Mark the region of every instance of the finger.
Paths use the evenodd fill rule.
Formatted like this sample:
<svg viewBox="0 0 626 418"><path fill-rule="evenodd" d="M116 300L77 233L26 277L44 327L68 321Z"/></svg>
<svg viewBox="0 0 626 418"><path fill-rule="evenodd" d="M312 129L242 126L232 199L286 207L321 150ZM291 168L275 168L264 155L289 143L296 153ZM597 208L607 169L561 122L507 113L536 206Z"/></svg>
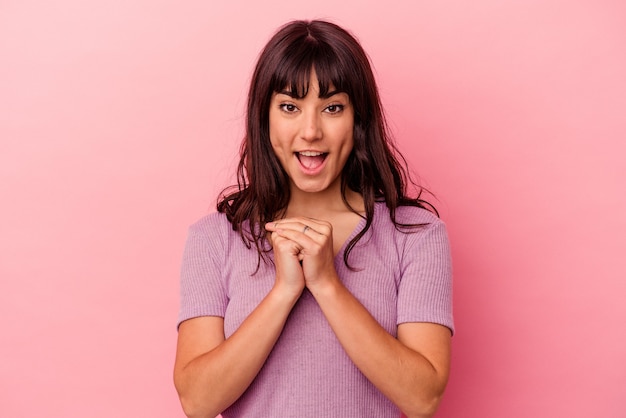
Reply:
<svg viewBox="0 0 626 418"><path fill-rule="evenodd" d="M310 226L306 225L301 222L293 220L287 219L283 220L266 224L266 230L274 232L285 231L285 230L298 231L304 233L305 226L306 227L310 228Z"/></svg>
<svg viewBox="0 0 626 418"><path fill-rule="evenodd" d="M301 221L303 223L310 226L313 229L319 233L326 235L331 232L332 228L332 224L326 221L318 219L312 218L302 218Z"/></svg>
<svg viewBox="0 0 626 418"><path fill-rule="evenodd" d="M271 235L275 238L272 239L272 245L275 253L284 253L299 257L303 249L302 245L297 242L276 232Z"/></svg>
<svg viewBox="0 0 626 418"><path fill-rule="evenodd" d="M309 218L299 217L301 218L288 218L266 224L266 230L271 231L283 230L288 229L312 236L317 235L332 236L332 226L327 222Z"/></svg>
<svg viewBox="0 0 626 418"><path fill-rule="evenodd" d="M279 236L290 241L292 241L296 244L301 248L306 248L320 244L326 239L322 236L313 232L309 228L305 234L303 226L301 230L290 228L282 228L282 224L281 227L274 232Z"/></svg>
<svg viewBox="0 0 626 418"><path fill-rule="evenodd" d="M281 236L296 243L301 249L301 255L316 257L326 254L332 255L332 240L322 235L317 234L310 236L311 232L309 230L306 235L299 231L295 231L290 229L276 231Z"/></svg>
<svg viewBox="0 0 626 418"><path fill-rule="evenodd" d="M303 225L308 226L307 232L313 232L317 234L329 237L332 236L332 225L328 222L316 219L310 218L302 218L300 221Z"/></svg>

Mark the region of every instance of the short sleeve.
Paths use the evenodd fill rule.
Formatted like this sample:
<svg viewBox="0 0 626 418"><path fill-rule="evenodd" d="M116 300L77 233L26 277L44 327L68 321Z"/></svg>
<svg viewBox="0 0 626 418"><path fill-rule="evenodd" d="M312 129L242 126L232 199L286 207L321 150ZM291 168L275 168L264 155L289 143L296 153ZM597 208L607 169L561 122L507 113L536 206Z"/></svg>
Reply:
<svg viewBox="0 0 626 418"><path fill-rule="evenodd" d="M444 325L454 332L454 327L452 309L452 267L449 242L445 225L441 220L437 219L422 230L406 234L407 239L402 257L401 278L398 290L398 324L409 322L429 322Z"/></svg>
<svg viewBox="0 0 626 418"><path fill-rule="evenodd" d="M181 263L180 292L180 307L178 319L178 324L188 319L201 316L218 316L223 317L227 306L228 299L222 273L222 269L224 265L225 246L224 242L225 238L218 216L216 214L207 216L190 227Z"/></svg>

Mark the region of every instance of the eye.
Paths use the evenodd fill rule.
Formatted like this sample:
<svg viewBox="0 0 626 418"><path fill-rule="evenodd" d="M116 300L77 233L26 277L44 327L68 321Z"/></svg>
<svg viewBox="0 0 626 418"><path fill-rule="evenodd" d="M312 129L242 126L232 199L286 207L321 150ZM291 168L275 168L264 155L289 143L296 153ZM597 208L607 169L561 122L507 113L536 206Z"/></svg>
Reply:
<svg viewBox="0 0 626 418"><path fill-rule="evenodd" d="M344 109L344 105L338 104L331 104L324 109L325 112L332 114L337 114L343 111Z"/></svg>
<svg viewBox="0 0 626 418"><path fill-rule="evenodd" d="M279 108L283 111L287 113L294 113L298 110L297 106L291 103L281 103L279 106Z"/></svg>

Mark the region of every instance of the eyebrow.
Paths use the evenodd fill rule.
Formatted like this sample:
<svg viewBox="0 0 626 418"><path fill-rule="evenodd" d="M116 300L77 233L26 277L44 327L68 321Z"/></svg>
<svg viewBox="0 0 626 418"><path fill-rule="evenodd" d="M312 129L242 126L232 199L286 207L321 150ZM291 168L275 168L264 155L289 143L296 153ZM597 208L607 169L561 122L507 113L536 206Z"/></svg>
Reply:
<svg viewBox="0 0 626 418"><path fill-rule="evenodd" d="M326 93L326 94L322 96L318 96L318 97L323 99L327 99L337 94L344 93L346 92L339 90L331 90ZM295 99L301 99L304 97L300 97L295 93L289 90L282 90L277 93L282 94L283 94Z"/></svg>
<svg viewBox="0 0 626 418"><path fill-rule="evenodd" d="M325 95L319 97L325 99L326 99L338 94L343 93L345 92L338 90L330 90L332 91L328 91Z"/></svg>

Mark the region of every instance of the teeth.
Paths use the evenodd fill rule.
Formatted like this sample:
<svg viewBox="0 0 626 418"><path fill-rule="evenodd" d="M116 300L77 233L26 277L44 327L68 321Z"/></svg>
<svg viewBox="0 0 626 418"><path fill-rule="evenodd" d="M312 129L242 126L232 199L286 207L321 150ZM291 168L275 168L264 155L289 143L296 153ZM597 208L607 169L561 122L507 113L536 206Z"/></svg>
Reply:
<svg viewBox="0 0 626 418"><path fill-rule="evenodd" d="M299 152L300 155L308 157L312 157L319 156L324 154L323 152L305 151L301 152Z"/></svg>

